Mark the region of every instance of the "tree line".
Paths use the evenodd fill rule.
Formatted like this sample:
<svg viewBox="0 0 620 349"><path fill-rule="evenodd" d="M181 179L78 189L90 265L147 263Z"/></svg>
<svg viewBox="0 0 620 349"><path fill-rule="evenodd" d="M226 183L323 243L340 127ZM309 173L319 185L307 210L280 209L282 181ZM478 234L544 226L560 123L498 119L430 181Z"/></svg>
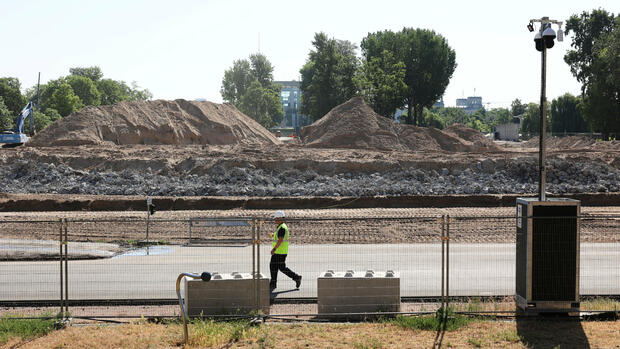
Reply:
<svg viewBox="0 0 620 349"><path fill-rule="evenodd" d="M48 82L40 86L40 93L37 97L37 86L29 87L22 95L20 82L17 78L9 77L0 78L0 129L4 130L14 128L14 120L28 101L36 101L38 96L38 105L34 115L35 130L39 131L55 121L87 106L111 105L126 100L148 100L152 98L151 92L147 89L142 89L134 82L129 85L123 81L104 78L103 73L98 66L91 67L80 67L70 68L70 74Z"/></svg>
<svg viewBox="0 0 620 349"><path fill-rule="evenodd" d="M456 54L443 36L427 29L404 28L397 32L387 30L370 33L360 41L361 59L357 55L358 46L348 41L331 38L323 32L315 34L307 60L300 70L301 112L316 121L336 106L355 96L361 96L378 114L391 118L398 109L405 109L403 121L409 124L442 128L454 123L460 123L484 132L491 132L498 124L522 120L522 133L526 136L537 135L540 112L536 103L523 104L518 98L513 101L510 108L481 109L471 115L459 108L434 108L433 104L443 95L456 68ZM549 105L549 132L560 133L601 132L605 134L612 132L620 133L620 18L601 9L572 16L566 21L566 34L574 34L572 49L563 57L582 86L581 96L566 94L553 100ZM261 54L250 56L250 60L235 61L233 67L226 71L222 83L222 97L268 128L282 121L282 111L279 99L279 87L273 84L272 74L273 68L265 56ZM259 81L254 61L259 56L268 73L262 78L261 91L250 94L248 88L252 81Z"/></svg>

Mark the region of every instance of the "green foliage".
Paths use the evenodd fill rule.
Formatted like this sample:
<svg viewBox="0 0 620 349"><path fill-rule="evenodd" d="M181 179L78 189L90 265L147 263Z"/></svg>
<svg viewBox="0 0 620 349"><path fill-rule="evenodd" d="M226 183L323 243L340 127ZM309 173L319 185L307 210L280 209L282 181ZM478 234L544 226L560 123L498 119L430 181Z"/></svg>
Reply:
<svg viewBox="0 0 620 349"><path fill-rule="evenodd" d="M0 78L0 97L2 97L5 105L14 116L18 116L22 109L27 103L26 99L21 93L21 86L19 80L16 78L9 77Z"/></svg>
<svg viewBox="0 0 620 349"><path fill-rule="evenodd" d="M283 111L280 99L280 94L281 86L273 83L273 67L264 55L260 54L252 54L249 60L237 60L233 63L233 67L227 70L222 81L221 93L224 100L236 106L241 111L255 120L267 128L274 126L282 120Z"/></svg>
<svg viewBox="0 0 620 349"><path fill-rule="evenodd" d="M591 66L591 75L587 85L583 101L583 110L585 118L594 131L602 132L605 138L611 133L620 133L620 21L620 17L616 17L613 31L610 33L602 34L595 43L593 49L593 60Z"/></svg>
<svg viewBox="0 0 620 349"><path fill-rule="evenodd" d="M101 105L110 105L126 100L130 98L128 89L126 85L120 81L109 79L102 79L97 82L97 88L100 93L101 97L100 102Z"/></svg>
<svg viewBox="0 0 620 349"><path fill-rule="evenodd" d="M13 338L21 338L22 340L26 340L45 335L54 330L57 322L55 318L43 319L25 319L9 315L5 315L0 318L0 344L4 344L9 340ZM49 315L44 315L41 317L49 317Z"/></svg>
<svg viewBox="0 0 620 349"><path fill-rule="evenodd" d="M263 331L262 327L252 326L248 320L243 320L227 322L216 322L212 320L193 320L191 328L191 332L189 344L192 346L206 347L221 346L228 343L234 343L244 339L258 337Z"/></svg>
<svg viewBox="0 0 620 349"><path fill-rule="evenodd" d="M71 75L66 77L65 81L70 85L73 91L80 99L82 103L86 106L98 106L101 102L101 95L97 89L96 84L89 77L75 75Z"/></svg>
<svg viewBox="0 0 620 349"><path fill-rule="evenodd" d="M535 103L528 104L523 116L521 127L521 132L525 138L529 138L535 136L539 134L540 126L540 106ZM550 107L547 103L547 109L546 114L549 119L550 111ZM548 119L546 123L547 132L550 131L550 123Z"/></svg>
<svg viewBox="0 0 620 349"><path fill-rule="evenodd" d="M355 53L356 47L351 42L328 38L326 34L321 32L315 34L312 44L314 49L310 51L307 61L300 70L301 76L300 89L302 93L301 100L301 112L314 120L318 120L334 107L347 101L357 93L354 79L359 63Z"/></svg>
<svg viewBox="0 0 620 349"><path fill-rule="evenodd" d="M392 52L384 50L379 57L373 57L369 60L365 60L362 64L360 72L355 79L359 91L366 102L379 114L389 118L393 116L397 108L402 106L407 86L404 81L405 75L405 66L403 62L397 61Z"/></svg>
<svg viewBox="0 0 620 349"><path fill-rule="evenodd" d="M15 116L12 115L11 111L7 108L5 104L2 96L0 96L0 132L5 130L9 130L13 128L14 126L14 121L13 120Z"/></svg>
<svg viewBox="0 0 620 349"><path fill-rule="evenodd" d="M422 121L420 125L421 126L429 127L433 127L438 129L442 129L445 128L445 123L441 116L425 108Z"/></svg>
<svg viewBox="0 0 620 349"><path fill-rule="evenodd" d="M67 83L61 83L54 91L51 96L49 102L49 108L52 108L58 111L63 117L68 115L84 107L84 105L78 96L74 92L71 86Z"/></svg>
<svg viewBox="0 0 620 349"><path fill-rule="evenodd" d="M94 82L96 82L100 80L103 76L103 74L101 70L98 66L94 66L92 67L78 67L70 68L70 74L76 76L80 76L85 77L89 79Z"/></svg>
<svg viewBox="0 0 620 349"><path fill-rule="evenodd" d="M569 133L588 132L588 126L581 113L581 99L570 94L568 93L553 100L551 104L551 110L550 114L551 124L551 131L554 133Z"/></svg>
<svg viewBox="0 0 620 349"><path fill-rule="evenodd" d="M601 36L606 33L611 33L614 27L614 15L602 9L597 9L590 13L583 11L580 16L573 15L566 21L565 32L566 35L573 34L573 39L571 43L572 50L568 51L564 57L565 62L569 65L572 73L583 86L581 91L585 91L593 72L591 67L595 57L594 47Z"/></svg>
<svg viewBox="0 0 620 349"><path fill-rule="evenodd" d="M136 81L132 81L130 89L129 87L129 100L134 101L142 101L151 100L153 97L152 93L147 89L142 89L138 86Z"/></svg>
<svg viewBox="0 0 620 349"><path fill-rule="evenodd" d="M225 71L224 77L222 81L222 87L220 92L224 100L234 105L238 105L241 99L254 79L249 61L244 59L240 60L233 61L233 67Z"/></svg>
<svg viewBox="0 0 620 349"><path fill-rule="evenodd" d="M452 308L445 309L443 308L438 309L435 315L413 316L405 316L400 315L391 321L402 328L432 331L442 330L449 331L454 331L476 320L465 316L454 314Z"/></svg>
<svg viewBox="0 0 620 349"><path fill-rule="evenodd" d="M275 84L265 89L258 80L254 80L246 92L241 98L239 105L240 112L241 111L255 120L266 128L274 126L280 121L283 114L282 105L280 101L280 86Z"/></svg>
<svg viewBox="0 0 620 349"><path fill-rule="evenodd" d="M518 99L513 100L511 104L511 109L510 111L512 116L518 116L524 114L527 108L527 105L522 103L520 99L516 98Z"/></svg>
<svg viewBox="0 0 620 349"><path fill-rule="evenodd" d="M566 34L573 33L572 50L565 55L564 60L570 67L573 74L582 85L583 100L582 105L583 116L593 131L603 133L605 137L612 132L620 133L620 72L620 19L602 9L597 9L590 13L584 12L579 16L575 15L571 16L566 25Z"/></svg>
<svg viewBox="0 0 620 349"><path fill-rule="evenodd" d="M395 33L387 30L370 34L362 40L361 46L363 55L367 61L372 62L373 58L382 56L384 50L391 52L397 60L405 65L405 75L404 82L407 86L402 102L394 108L406 105L408 109L406 123L418 125L421 120L424 108L430 108L443 94L456 67L455 53L442 36L430 30L422 29L404 28L401 32Z"/></svg>

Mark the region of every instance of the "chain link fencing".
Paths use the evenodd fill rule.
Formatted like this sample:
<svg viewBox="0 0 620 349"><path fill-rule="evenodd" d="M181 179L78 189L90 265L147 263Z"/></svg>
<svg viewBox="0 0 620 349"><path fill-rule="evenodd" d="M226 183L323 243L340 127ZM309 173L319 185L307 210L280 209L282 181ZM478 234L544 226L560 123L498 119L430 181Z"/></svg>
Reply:
<svg viewBox="0 0 620 349"><path fill-rule="evenodd" d="M112 219L0 220L0 304L6 312L64 306L73 315L95 317L179 316L174 281L181 272L230 274L238 272L270 278L271 239L277 225L267 217L212 217L183 219L147 219L126 218ZM290 245L286 265L303 278L300 289L295 288L295 281L279 272L277 286L271 296L271 315L318 315L317 301L319 294L317 279L326 272L384 273L391 270L399 275L400 313L433 312L444 302L450 302L458 311L477 312L515 312L516 270L519 259L517 249L516 216L447 216L407 217L399 216L352 218L335 217L286 219L290 230ZM617 311L620 297L620 216L585 215L578 218L580 231L578 285L582 311Z"/></svg>

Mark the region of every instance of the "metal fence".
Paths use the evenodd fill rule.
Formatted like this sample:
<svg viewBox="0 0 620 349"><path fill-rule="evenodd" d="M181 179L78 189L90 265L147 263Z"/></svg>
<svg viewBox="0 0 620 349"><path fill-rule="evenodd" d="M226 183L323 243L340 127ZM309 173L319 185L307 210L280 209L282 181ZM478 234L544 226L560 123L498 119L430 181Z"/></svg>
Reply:
<svg viewBox="0 0 620 349"><path fill-rule="evenodd" d="M149 219L147 240L147 220L134 218L102 220L66 219L41 221L9 220L0 221L0 303L7 311L29 306L63 306L70 312L80 312L95 317L104 315L121 317L143 311L152 316L178 315L175 288L176 277L182 272L261 273L268 278L272 234L277 226L266 217L223 217L219 218ZM326 271L395 271L400 274L401 312L426 312L447 299L462 310L480 312L503 310L513 311L518 259L515 216L481 217L443 216L430 217L391 217L287 219L291 234L289 254L286 263L295 272L303 276L301 287L296 290L295 282L280 273L273 297L272 314L316 314L317 277ZM582 311L615 311L620 297L620 216L589 215L571 218L579 221L580 239L578 245L578 287ZM119 306L164 306L151 309L135 308L131 311ZM257 247L258 255L253 253L253 246Z"/></svg>

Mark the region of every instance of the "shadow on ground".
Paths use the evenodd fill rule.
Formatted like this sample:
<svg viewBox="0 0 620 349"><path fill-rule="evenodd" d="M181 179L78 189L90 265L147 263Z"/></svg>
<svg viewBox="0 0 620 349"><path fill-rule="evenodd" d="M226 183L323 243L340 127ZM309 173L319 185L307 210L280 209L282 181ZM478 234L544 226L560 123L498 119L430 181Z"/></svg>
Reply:
<svg viewBox="0 0 620 349"><path fill-rule="evenodd" d="M522 343L532 348L590 348L590 344L579 319L574 319L564 316L544 316L546 317L526 318L517 318L517 333L520 338Z"/></svg>

